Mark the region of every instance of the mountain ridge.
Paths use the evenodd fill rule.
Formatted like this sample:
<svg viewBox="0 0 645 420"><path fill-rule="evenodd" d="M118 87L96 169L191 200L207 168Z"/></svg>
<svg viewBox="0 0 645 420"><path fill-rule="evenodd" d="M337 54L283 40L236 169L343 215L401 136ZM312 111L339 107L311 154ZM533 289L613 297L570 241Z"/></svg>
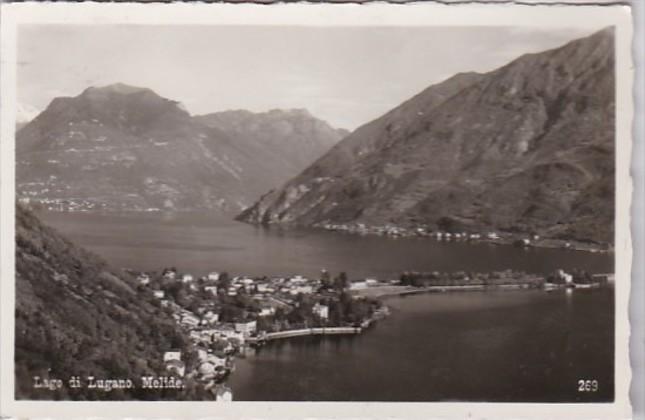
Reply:
<svg viewBox="0 0 645 420"><path fill-rule="evenodd" d="M271 186L285 181L308 165L346 133L302 111L272 114L274 128L263 124L263 133L270 141L261 142L257 134L237 130L219 114L220 124L211 123L208 116L191 116L179 102L162 97L150 89L119 84L100 87L89 87L75 97L61 97L53 99L45 110L18 132L16 138L18 196L44 202L51 210L150 210L196 211L209 210L235 213L246 207L256 197ZM250 114L250 123L259 118L260 114Z"/></svg>
<svg viewBox="0 0 645 420"><path fill-rule="evenodd" d="M331 223L398 224L408 226L422 225L437 229L445 228L471 230L496 229L523 232L538 232L554 236L608 242L613 241L613 193L614 109L613 29L608 28L555 49L522 56L497 69L482 75L470 73L455 76L432 86L375 120L358 128L300 174L279 188L266 194L251 207L239 215L237 219L253 223L312 225Z"/></svg>

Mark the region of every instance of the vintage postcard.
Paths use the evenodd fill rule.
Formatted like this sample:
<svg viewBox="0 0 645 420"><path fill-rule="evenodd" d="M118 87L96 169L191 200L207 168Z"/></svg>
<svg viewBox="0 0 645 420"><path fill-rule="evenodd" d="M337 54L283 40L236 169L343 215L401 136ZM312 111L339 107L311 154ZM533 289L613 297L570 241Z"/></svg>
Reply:
<svg viewBox="0 0 645 420"><path fill-rule="evenodd" d="M632 100L631 15L627 6L557 6L402 4L109 4L26 3L1 5L2 81L1 227L2 415L18 417L434 418L631 418L628 307L632 253L629 227Z"/></svg>

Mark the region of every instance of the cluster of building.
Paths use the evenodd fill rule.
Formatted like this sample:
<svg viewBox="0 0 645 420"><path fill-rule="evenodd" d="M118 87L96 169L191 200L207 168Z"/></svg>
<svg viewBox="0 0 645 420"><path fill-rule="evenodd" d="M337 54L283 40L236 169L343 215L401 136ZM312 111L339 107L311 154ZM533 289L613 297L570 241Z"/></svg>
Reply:
<svg viewBox="0 0 645 420"><path fill-rule="evenodd" d="M614 273L599 273L595 274L581 273L569 273L559 268L554 274L549 277L544 285L544 287L547 291L559 288L577 288L581 289L592 288L597 288L605 285L609 283L614 283Z"/></svg>
<svg viewBox="0 0 645 420"><path fill-rule="evenodd" d="M204 389L212 391L215 395L217 401L232 401L233 397L231 389L215 380L219 371L225 368L227 362L226 359L218 357L209 353L203 349L198 349L197 353L200 361L199 368L193 372L186 375L186 365L182 358L182 352L179 350L173 350L165 352L163 356L164 363L168 372L177 377L184 378L185 376L194 377L203 383Z"/></svg>
<svg viewBox="0 0 645 420"><path fill-rule="evenodd" d="M433 237L439 240L493 240L491 241L502 239L501 235L496 232L489 232L485 233L477 232L454 232L436 231L428 226L406 227L391 224L381 225L367 225L363 223L349 223L345 224L329 223L316 224L317 227L332 231L345 232L354 234L375 235L397 237Z"/></svg>
<svg viewBox="0 0 645 420"><path fill-rule="evenodd" d="M22 196L18 200L19 203L25 205L29 205L37 203L48 211L59 212L87 212L105 209L105 203L97 203L89 200L69 198L40 198L36 199Z"/></svg>
<svg viewBox="0 0 645 420"><path fill-rule="evenodd" d="M333 325L326 322L330 317L330 307L324 303L333 298L335 291L324 287L325 280L311 279L303 276L254 278L246 276L238 276L229 279L227 274L214 272L199 278L187 273L179 274L175 268L164 270L159 278L153 280L149 274L141 273L137 278L139 285L150 287L154 296L166 310L170 312L176 323L190 339L191 365L187 366L180 350L167 351L163 357L166 369L172 374L181 378L187 377L198 381L208 390L212 390L218 401L232 400L231 390L224 385L224 380L235 368L235 355L251 346L278 337L311 333L356 333L356 329L368 327L371 322L386 312L386 308L379 308L370 319L364 319L359 326L348 324ZM357 291L369 288L395 284L423 286L460 287L513 285L519 287L550 287L544 278L511 271L488 273L427 273L405 272L400 279L386 283L370 278L346 283L346 289ZM303 306L318 323L274 329L270 327L280 309L285 314L301 305L301 295L310 295L309 306ZM182 289L204 297L195 304L181 306L160 287L162 283L176 285L180 284ZM553 276L554 287L573 287L581 283L582 273L572 274L559 269ZM243 302L251 302L235 320L229 315L222 320L224 306L238 301L244 295ZM599 280L584 273L589 279L585 285L596 284Z"/></svg>
<svg viewBox="0 0 645 420"><path fill-rule="evenodd" d="M191 347L196 352L197 360L194 366L187 367L180 350L169 351L164 354L164 363L167 371L180 378L189 377L201 382L206 389L212 389L222 401L230 397L230 391L220 386L225 378L234 370L234 356L246 346L263 340L267 332L258 330L258 321L265 317L272 317L281 307L287 312L298 305L297 295L314 295L318 293L322 282L298 275L289 277L255 278L240 276L229 279L227 275L213 272L199 279L188 273L180 274L174 269L165 269L161 276L161 281L154 281L150 274L142 273L137 276L138 285L149 287L154 297L159 301L161 306L171 313L175 321L191 340ZM234 322L224 322L221 318L221 303L219 298L223 296L231 298L245 293L255 304L256 312L249 313ZM181 306L160 287L162 281L182 283L182 287L196 294L210 295L214 298L200 300L199 306L190 310ZM328 320L330 315L330 307L322 302L316 302L311 309L311 315L322 321ZM359 289L378 284L377 280L369 279L350 283L349 289Z"/></svg>
<svg viewBox="0 0 645 420"><path fill-rule="evenodd" d="M100 209L100 205L90 200L79 198L62 198L69 194L70 185L59 182L57 175L51 175L47 178L44 178L40 181L22 182L17 185L17 192L18 202L23 205L32 205L37 204L50 211L68 211L72 212L79 211L88 211ZM49 160L49 163L58 164L57 160Z"/></svg>
<svg viewBox="0 0 645 420"><path fill-rule="evenodd" d="M218 401L232 401L232 391L222 384L223 379L234 370L234 354L240 347L244 345L245 339L255 332L255 323L242 323L235 325L219 323L219 315L210 308L202 308L196 314L181 307L171 300L166 300L163 291L154 290L155 297L159 298L164 306L170 308L173 317L181 329L186 332L191 341L191 348L196 359L191 366L187 366L180 350L176 349L164 353L163 358L166 370L175 376L182 378L191 378L201 383L205 390L210 390L215 394Z"/></svg>
<svg viewBox="0 0 645 420"><path fill-rule="evenodd" d="M214 272L199 278L187 273L180 274L173 268L164 270L161 275L153 277L147 273L139 273L136 280L140 286L148 287L163 308L171 314L177 324L191 340L191 347L196 355L196 361L187 366L179 349L164 353L165 368L172 374L182 378L189 377L201 382L206 389L211 389L225 401L230 392L220 386L224 380L234 369L234 356L249 346L263 341L267 334L266 324L271 326L277 312L282 308L284 314L299 306L300 295L308 295L316 303L307 307L312 319L318 320L318 325L326 325L330 317L330 308L324 301L334 295L334 291L321 292L322 281L301 276L252 278L247 276L238 276L229 279L227 274ZM223 301L238 299L241 294L252 303L253 310L244 310L238 319L222 319ZM179 285L193 296L202 296L198 304L181 306L169 294L169 285ZM373 278L347 283L347 289L358 290L382 284ZM264 317L269 320L262 329L258 326ZM279 328L271 331L284 331Z"/></svg>
<svg viewBox="0 0 645 420"><path fill-rule="evenodd" d="M361 223L349 223L345 224L341 223L320 223L313 226L331 231L343 232L355 234L368 235L376 235L397 237L418 236L417 230L391 224L379 226L373 225L368 225ZM424 230L424 228L418 228Z"/></svg>
<svg viewBox="0 0 645 420"><path fill-rule="evenodd" d="M434 238L439 241L456 241L489 242L501 244L511 244L525 248L534 246L547 247L556 247L568 249L581 249L593 252L603 252L604 248L592 246L584 246L578 243L575 247L571 242L558 239L544 239L537 235L527 235L497 232L493 231L484 232L448 231L435 230L428 226L407 227L390 224L382 225L367 225L363 223L320 223L313 226L324 230L364 235L375 235L393 237L423 237Z"/></svg>
<svg viewBox="0 0 645 420"><path fill-rule="evenodd" d="M196 292L202 290L216 297L222 294L232 297L242 294L249 295L258 301L261 307L260 316L267 316L275 314L275 310L281 306L285 307L294 304L294 297L300 294L307 295L315 294L321 285L319 280L310 279L299 275L288 277L272 277L254 278L247 276L236 276L227 281L224 290L220 277L220 273L212 272L205 276L197 279L191 274L178 274L173 270L166 270L163 274L165 279L179 281L183 283L191 290ZM139 284L146 285L150 283L150 276L144 273L139 276Z"/></svg>

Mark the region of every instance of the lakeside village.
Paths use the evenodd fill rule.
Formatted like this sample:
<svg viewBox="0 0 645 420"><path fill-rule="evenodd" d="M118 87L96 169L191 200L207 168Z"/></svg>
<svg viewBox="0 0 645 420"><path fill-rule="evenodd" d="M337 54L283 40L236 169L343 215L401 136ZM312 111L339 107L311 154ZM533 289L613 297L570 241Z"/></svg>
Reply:
<svg viewBox="0 0 645 420"><path fill-rule="evenodd" d="M413 227L398 226L393 224L379 225L369 225L362 223L317 223L313 227L330 231L351 234L385 236L395 238L407 238L411 237L430 238L446 242L455 241L476 242L484 242L501 245L511 245L524 248L538 247L545 248L556 248L585 251L597 253L613 252L613 245L606 243L597 243L583 242L570 239L550 238L534 234L507 232L493 232L465 231L455 228L435 231L429 226L417 225ZM452 224L445 221L445 225Z"/></svg>
<svg viewBox="0 0 645 420"><path fill-rule="evenodd" d="M132 273L141 292L148 293L176 322L178 326L191 340L184 348L164 352L163 359L166 370L173 378L194 380L214 395L217 401L232 401L232 390L225 385L226 378L235 370L235 357L244 357L255 348L273 340L307 335L360 334L376 321L387 316L390 312L379 298L390 295L402 295L429 292L484 290L491 288L508 289L542 289L549 291L558 288L574 287L583 288L599 287L611 280L612 275L592 275L580 270L569 273L559 270L546 278L508 270L503 272L475 273L404 272L399 279L386 282L370 279L350 281L344 272L333 277L323 269L318 280L299 276L254 278L241 276L231 278L227 273L213 272L199 279L188 273L179 274L176 268L166 268L160 273Z"/></svg>

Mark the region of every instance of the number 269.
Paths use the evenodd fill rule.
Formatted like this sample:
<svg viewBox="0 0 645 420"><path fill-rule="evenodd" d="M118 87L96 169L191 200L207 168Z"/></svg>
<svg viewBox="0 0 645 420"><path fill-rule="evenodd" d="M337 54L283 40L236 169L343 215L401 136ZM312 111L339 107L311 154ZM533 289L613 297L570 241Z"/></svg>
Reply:
<svg viewBox="0 0 645 420"><path fill-rule="evenodd" d="M594 392L598 391L598 389L599 385L597 380L585 380L581 379L577 381L578 387L578 392Z"/></svg>

